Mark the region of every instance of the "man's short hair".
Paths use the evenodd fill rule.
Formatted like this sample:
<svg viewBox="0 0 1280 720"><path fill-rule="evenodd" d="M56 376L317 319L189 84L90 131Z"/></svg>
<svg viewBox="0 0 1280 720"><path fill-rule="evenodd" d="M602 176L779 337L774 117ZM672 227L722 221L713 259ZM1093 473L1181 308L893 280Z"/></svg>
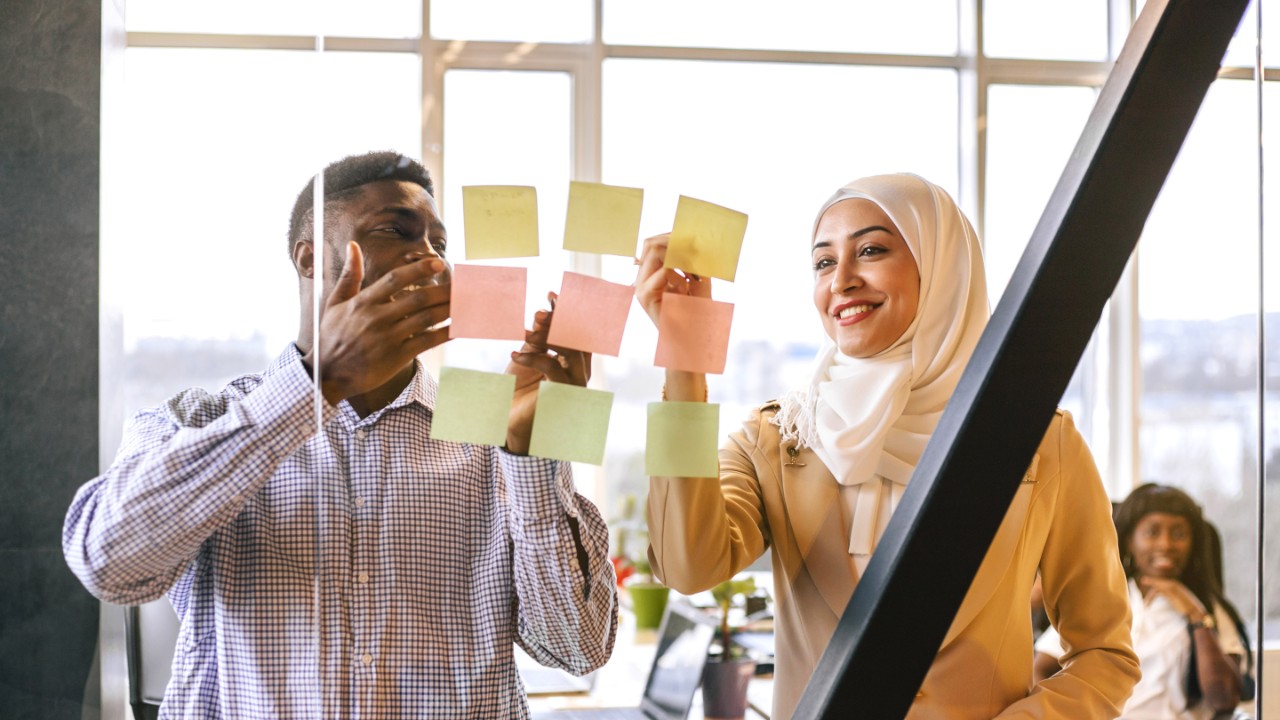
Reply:
<svg viewBox="0 0 1280 720"><path fill-rule="evenodd" d="M380 151L348 156L327 166L324 171L324 195L326 208L356 193L363 185L384 180L401 180L418 184L434 197L434 187L429 172L416 160L392 151ZM297 197L290 218L288 237L290 254L297 241L310 239L314 196L314 176Z"/></svg>

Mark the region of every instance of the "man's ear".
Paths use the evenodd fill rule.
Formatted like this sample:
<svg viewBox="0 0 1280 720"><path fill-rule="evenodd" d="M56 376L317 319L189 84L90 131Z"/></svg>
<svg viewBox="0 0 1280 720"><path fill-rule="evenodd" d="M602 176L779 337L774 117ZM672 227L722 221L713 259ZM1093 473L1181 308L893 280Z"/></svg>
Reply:
<svg viewBox="0 0 1280 720"><path fill-rule="evenodd" d="M292 252L292 259L296 270L300 277L309 278L313 278L315 265L314 256L314 248L311 242L303 240L295 241Z"/></svg>

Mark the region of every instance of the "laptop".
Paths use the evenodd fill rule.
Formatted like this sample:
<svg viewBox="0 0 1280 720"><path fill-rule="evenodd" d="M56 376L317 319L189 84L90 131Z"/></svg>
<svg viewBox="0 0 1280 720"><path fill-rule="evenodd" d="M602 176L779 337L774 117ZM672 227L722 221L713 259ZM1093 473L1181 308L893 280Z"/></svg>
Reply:
<svg viewBox="0 0 1280 720"><path fill-rule="evenodd" d="M689 714L697 688L700 684L711 643L716 631L714 618L681 600L672 599L667 606L659 632L656 650L639 707L559 710L532 714L534 720L684 720Z"/></svg>

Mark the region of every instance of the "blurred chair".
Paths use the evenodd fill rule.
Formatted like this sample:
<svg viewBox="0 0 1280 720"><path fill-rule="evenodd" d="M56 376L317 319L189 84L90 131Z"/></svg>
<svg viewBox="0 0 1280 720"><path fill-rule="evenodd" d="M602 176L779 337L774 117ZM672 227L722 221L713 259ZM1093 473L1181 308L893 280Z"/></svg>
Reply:
<svg viewBox="0 0 1280 720"><path fill-rule="evenodd" d="M129 686L129 699L135 720L156 720L171 671L171 667L178 636L179 622L167 599L162 599L143 605L124 608L126 648Z"/></svg>

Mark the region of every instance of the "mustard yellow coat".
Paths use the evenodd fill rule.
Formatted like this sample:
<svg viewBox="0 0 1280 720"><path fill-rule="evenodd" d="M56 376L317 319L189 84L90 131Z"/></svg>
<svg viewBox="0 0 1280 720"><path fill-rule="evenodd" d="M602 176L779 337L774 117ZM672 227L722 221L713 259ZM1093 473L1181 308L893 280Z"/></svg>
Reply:
<svg viewBox="0 0 1280 720"><path fill-rule="evenodd" d="M1108 499L1091 456L1067 412L1057 412L922 685L908 717L913 719L1068 718L1074 720L1117 717L1141 673L1130 640L1130 611ZM857 584L857 571L847 550L850 530L841 511L838 485L821 460L809 449L801 449L792 462L780 444L779 428L768 422L777 405L759 407L719 451L720 478L651 478L647 510L651 541L649 553L654 572L669 586L685 594L704 590L734 576L771 547L775 587L776 659L773 718L790 718ZM1045 607L1068 647L1060 673L1033 688L1029 598L1037 570L1041 571Z"/></svg>

